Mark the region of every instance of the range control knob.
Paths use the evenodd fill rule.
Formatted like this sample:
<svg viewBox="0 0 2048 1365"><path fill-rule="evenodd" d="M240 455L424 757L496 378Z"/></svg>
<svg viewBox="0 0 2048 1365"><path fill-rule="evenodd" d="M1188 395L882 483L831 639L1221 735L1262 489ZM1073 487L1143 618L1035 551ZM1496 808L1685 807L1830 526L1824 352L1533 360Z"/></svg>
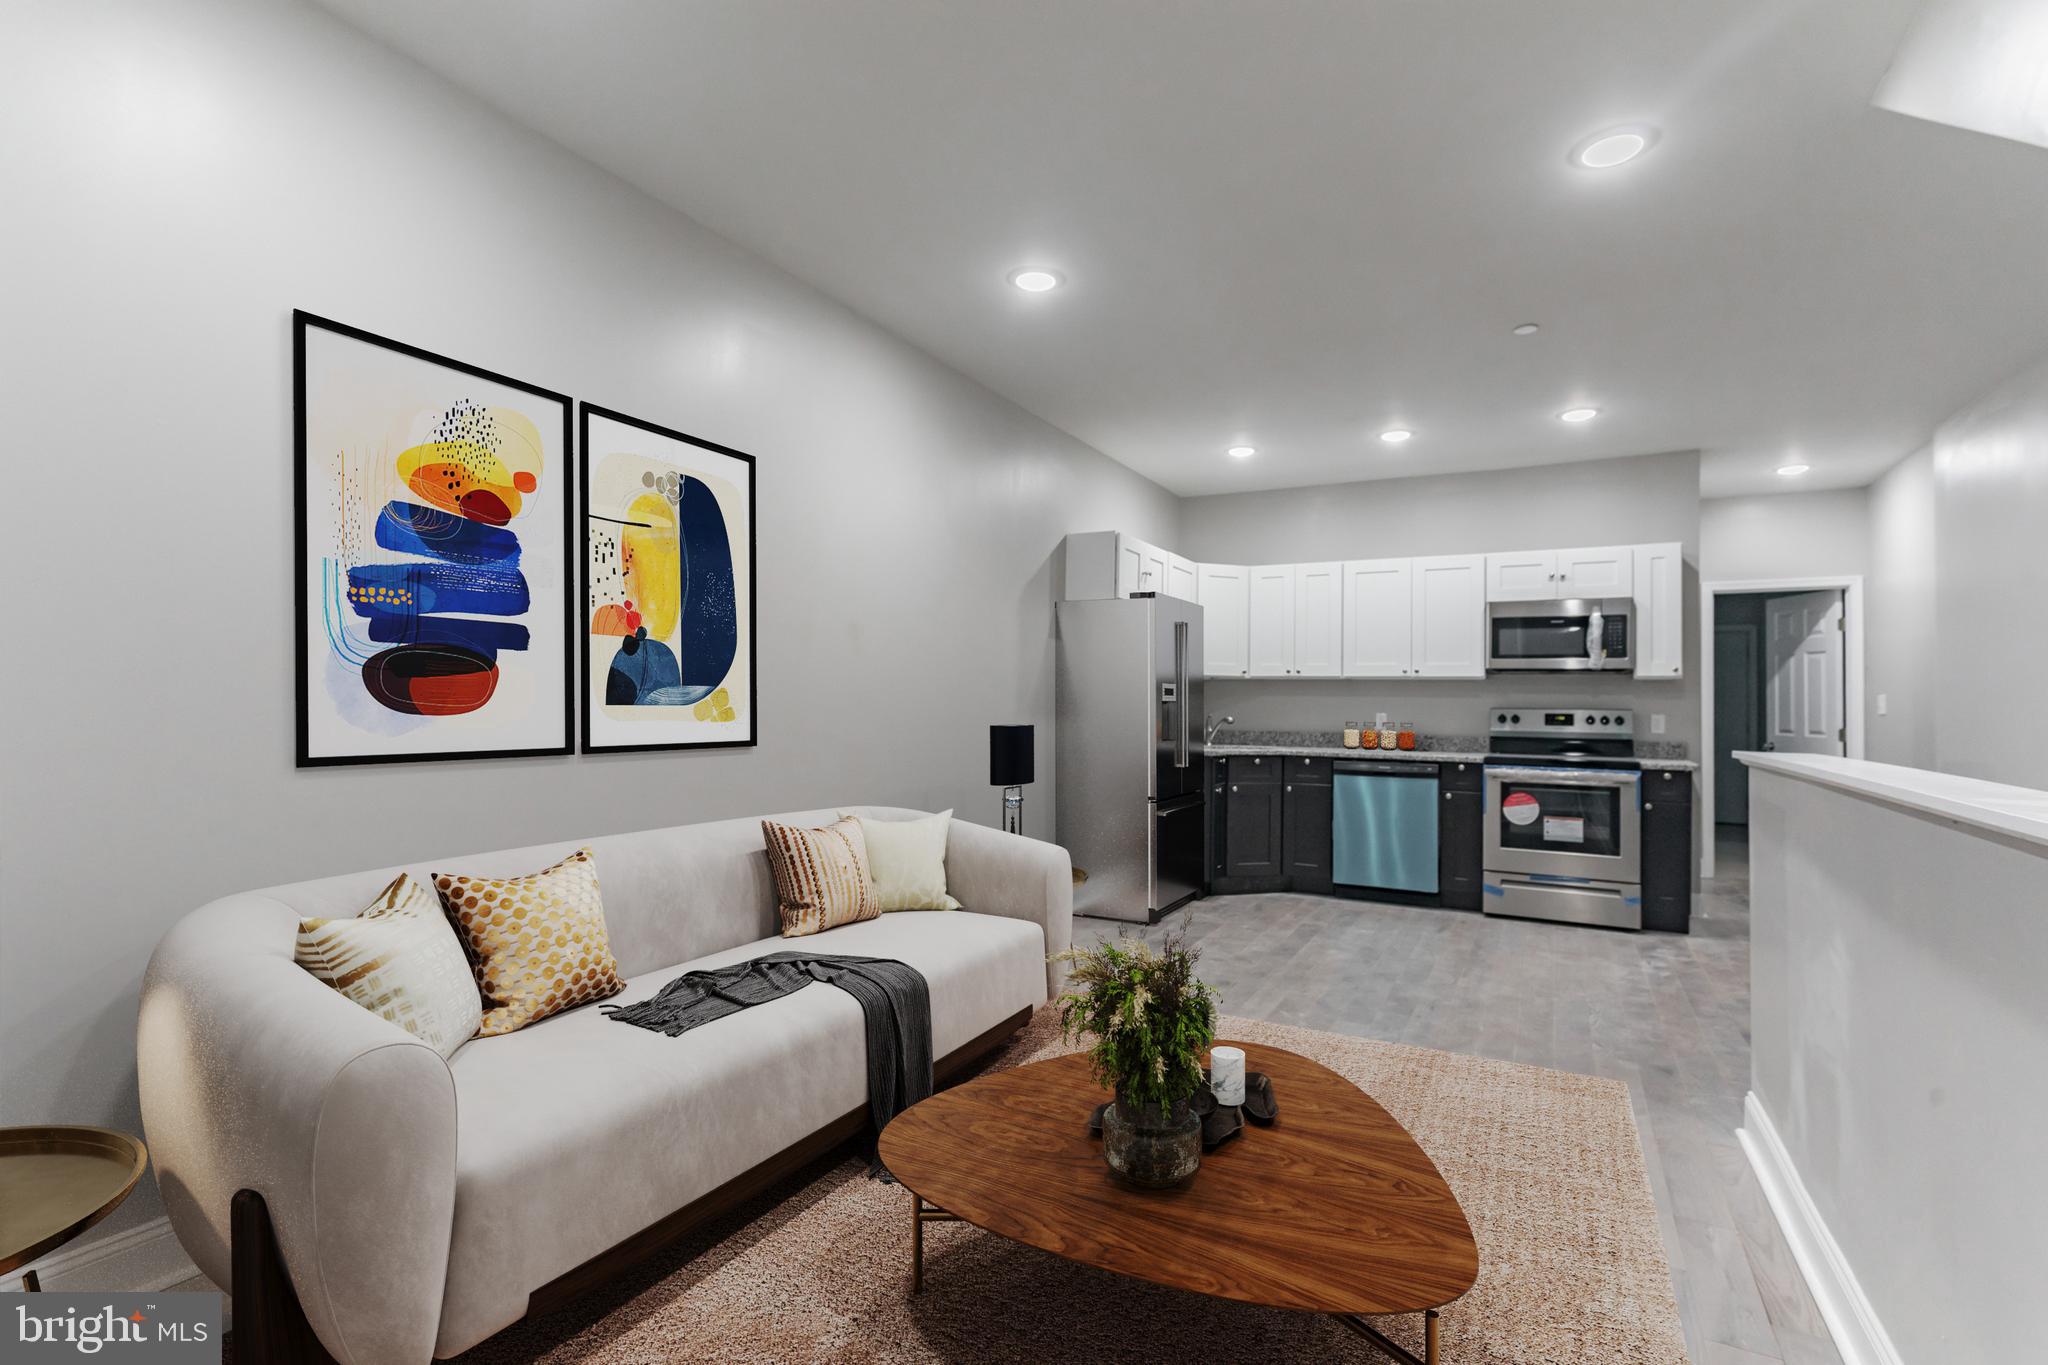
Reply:
<svg viewBox="0 0 2048 1365"><path fill-rule="evenodd" d="M1585 718L1584 723L1589 726L1593 725L1595 722L1595 717L1591 715L1587 715Z"/></svg>
<svg viewBox="0 0 2048 1365"><path fill-rule="evenodd" d="M1497 714L1496 723L1499 724L1506 724L1508 721L1508 717L1506 713Z"/></svg>
<svg viewBox="0 0 2048 1365"><path fill-rule="evenodd" d="M1519 724L1521 720L1520 714L1515 714L1510 717L1511 722L1515 724Z"/></svg>
<svg viewBox="0 0 2048 1365"><path fill-rule="evenodd" d="M1599 722L1602 726L1612 724L1612 717L1603 715L1599 718Z"/></svg>

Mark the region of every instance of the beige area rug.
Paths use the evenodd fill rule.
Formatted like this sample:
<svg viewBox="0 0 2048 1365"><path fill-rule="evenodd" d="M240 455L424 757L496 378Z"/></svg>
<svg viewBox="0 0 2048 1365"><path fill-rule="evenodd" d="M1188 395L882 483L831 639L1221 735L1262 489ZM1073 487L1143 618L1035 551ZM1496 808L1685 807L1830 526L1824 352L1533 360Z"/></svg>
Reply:
<svg viewBox="0 0 2048 1365"><path fill-rule="evenodd" d="M1320 1316L1252 1308L1093 1271L961 1223L928 1227L925 1293L909 1297L907 1192L866 1177L860 1160L824 1161L618 1282L547 1318L518 1324L460 1358L469 1365L607 1365L683 1361L865 1362L956 1361L1385 1361L1369 1346ZM1678 1312L1626 1087L1617 1081L1245 1020L1223 1019L1218 1034L1283 1047L1318 1060L1361 1086L1408 1127L1454 1188L1479 1241L1482 1268L1476 1287L1441 1314L1445 1364L1616 1362L1653 1365L1686 1360ZM1065 1052L1047 1009L991 1062L1003 1068ZM1375 1319L1390 1336L1419 1351L1419 1315Z"/></svg>

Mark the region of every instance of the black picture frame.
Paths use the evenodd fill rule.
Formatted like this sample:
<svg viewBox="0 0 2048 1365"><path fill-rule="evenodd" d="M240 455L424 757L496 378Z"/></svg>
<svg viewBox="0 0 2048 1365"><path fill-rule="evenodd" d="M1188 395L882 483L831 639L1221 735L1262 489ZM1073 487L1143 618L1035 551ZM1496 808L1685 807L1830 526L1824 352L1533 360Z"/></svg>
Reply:
<svg viewBox="0 0 2048 1365"><path fill-rule="evenodd" d="M294 513L294 573L296 765L300 769L398 763L566 756L574 753L577 652L569 647L570 635L577 630L579 575L571 568L576 549L576 481L567 471L574 465L574 401L570 396L303 310L293 309ZM564 695L560 745L484 750L466 749L385 754L314 755L311 751L311 667L308 602L309 563L307 337L312 328L376 347L557 404L561 411L560 439L565 469L561 502L563 673Z"/></svg>
<svg viewBox="0 0 2048 1365"><path fill-rule="evenodd" d="M757 564L758 540L757 461L747 452L587 401L579 401L577 414L578 498L582 511L579 550L581 597L577 629L581 641L578 655L583 681L579 740L582 753L606 754L750 748L760 743ZM593 416L742 462L746 469L747 522L746 533L747 558L745 575L748 735L745 739L596 744L592 734L593 711L602 701L592 688L591 570L591 477L590 420Z"/></svg>

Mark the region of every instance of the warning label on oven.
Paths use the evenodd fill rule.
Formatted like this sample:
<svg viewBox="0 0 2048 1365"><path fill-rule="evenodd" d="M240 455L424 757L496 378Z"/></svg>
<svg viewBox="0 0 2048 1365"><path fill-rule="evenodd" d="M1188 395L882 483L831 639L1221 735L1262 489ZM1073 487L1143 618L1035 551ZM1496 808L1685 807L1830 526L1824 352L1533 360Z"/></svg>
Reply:
<svg viewBox="0 0 2048 1365"><path fill-rule="evenodd" d="M1509 823L1518 826L1532 825L1540 813L1540 804L1532 794L1525 792L1514 792L1507 795L1502 802L1502 814Z"/></svg>
<svg viewBox="0 0 2048 1365"><path fill-rule="evenodd" d="M1543 837L1546 842L1584 843L1585 834L1583 817L1550 816L1544 818Z"/></svg>

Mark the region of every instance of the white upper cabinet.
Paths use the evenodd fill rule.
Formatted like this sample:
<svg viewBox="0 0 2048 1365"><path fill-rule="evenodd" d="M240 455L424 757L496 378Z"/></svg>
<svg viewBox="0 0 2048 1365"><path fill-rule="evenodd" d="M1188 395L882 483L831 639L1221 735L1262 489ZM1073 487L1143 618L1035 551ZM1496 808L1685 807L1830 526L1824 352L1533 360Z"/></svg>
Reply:
<svg viewBox="0 0 2048 1365"><path fill-rule="evenodd" d="M1485 556L1487 601L1532 601L1553 600L1560 596L1557 584L1557 555L1555 551L1533 551L1529 552L1489 554Z"/></svg>
<svg viewBox="0 0 2048 1365"><path fill-rule="evenodd" d="M1286 677L1294 674L1295 565L1260 565L1248 569L1248 675L1254 677Z"/></svg>
<svg viewBox="0 0 2048 1365"><path fill-rule="evenodd" d="M1616 546L1556 551L1557 590L1553 595L1560 598L1624 598L1633 595L1634 546Z"/></svg>
<svg viewBox="0 0 2048 1365"><path fill-rule="evenodd" d="M1138 542L1140 553L1139 577L1136 591L1163 594L1168 592L1168 572L1169 554L1163 549L1145 542Z"/></svg>
<svg viewBox="0 0 2048 1365"><path fill-rule="evenodd" d="M1678 542L1633 546L1633 592L1636 608L1635 633L1635 676L1649 678L1675 678L1683 676L1684 601L1682 547Z"/></svg>
<svg viewBox="0 0 2048 1365"><path fill-rule="evenodd" d="M1410 672L1415 676L1445 678L1479 678L1486 675L1487 587L1488 571L1486 557L1471 555L1422 558L1410 561L1409 575L1412 585L1412 637Z"/></svg>
<svg viewBox="0 0 2048 1365"><path fill-rule="evenodd" d="M1161 590L1169 596L1190 602L1199 602L1198 566L1192 561L1168 552L1166 559L1165 581Z"/></svg>
<svg viewBox="0 0 2048 1365"><path fill-rule="evenodd" d="M1248 599L1249 579L1244 566L1203 564L1196 566L1198 602L1203 609L1204 673L1211 677L1243 677L1249 673Z"/></svg>
<svg viewBox="0 0 2048 1365"><path fill-rule="evenodd" d="M1339 562L1295 564L1293 670L1295 676L1336 677L1342 674L1344 565Z"/></svg>
<svg viewBox="0 0 2048 1365"><path fill-rule="evenodd" d="M1412 626L1411 560L1348 561L1343 564L1343 676L1364 678L1407 676L1411 668Z"/></svg>
<svg viewBox="0 0 2048 1365"><path fill-rule="evenodd" d="M1132 536L1119 535L1117 541L1114 597L1125 598L1142 589L1141 584L1145 566L1146 553L1150 548L1146 543Z"/></svg>

